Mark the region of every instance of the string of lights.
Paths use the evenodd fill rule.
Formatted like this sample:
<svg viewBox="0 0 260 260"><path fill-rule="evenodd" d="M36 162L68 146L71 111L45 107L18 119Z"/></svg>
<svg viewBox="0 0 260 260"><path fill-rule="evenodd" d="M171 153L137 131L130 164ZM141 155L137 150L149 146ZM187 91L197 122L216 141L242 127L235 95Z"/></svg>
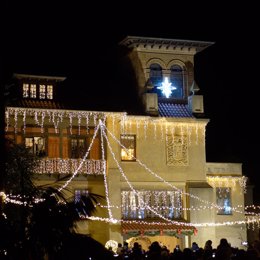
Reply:
<svg viewBox="0 0 260 260"><path fill-rule="evenodd" d="M77 174L83 163L87 157L92 147L95 138L100 127L102 139L104 135L105 140L106 139L108 146L113 158L115 161L121 174L124 178L132 191L138 196L138 192L134 189L132 185L128 180L121 167L119 163L116 159L116 157L112 149L111 145L105 132L105 130L110 134L115 141L119 143L121 147L127 150L106 127L104 123L100 121L96 126L94 134L92 140L84 157L83 158L82 162L73 174L72 177L58 190L60 191L67 187L72 180ZM208 226L234 225L237 224L246 224L259 223L259 218L253 218L245 220L239 221L226 222L218 223L189 223L173 221L163 217L162 215L157 212L151 207L148 204L147 206L143 200L142 203L147 209L151 210L154 214L167 221L174 224L185 225L191 225L199 227ZM202 200L200 198L189 193L184 192L165 180L161 177L148 168L146 165L136 158L136 161L149 172L157 178L164 182L166 184L174 189L174 190L182 192L183 195L186 195L199 200L200 201L211 205L210 207L219 209L223 208L215 204L208 201ZM112 211L109 215L109 223L117 223L123 220L115 220L112 216ZM14 203L17 201L6 196L6 201L9 203ZM14 116L16 119L18 113L17 111L14 112ZM110 210L111 206L109 200L108 201L108 205L107 206ZM103 221L103 218L96 217L97 220ZM104 144L102 140L102 148L104 152ZM102 156L104 161L104 153ZM109 197L107 191L107 199ZM105 177L103 182L106 182ZM17 119L15 121L16 123L17 125ZM104 176L106 174L104 170ZM245 213L240 211L239 213ZM6 117L9 118L9 115ZM260 206L255 206L258 207Z"/></svg>
<svg viewBox="0 0 260 260"><path fill-rule="evenodd" d="M154 172L138 159L139 158L133 157L136 161L137 162L151 174L165 184L170 187L174 190L178 191L182 194L188 196L197 200L201 202L206 204L210 204L213 207L218 209L219 210L224 208L214 203L209 201L203 200L197 196L194 195L190 193L186 192L182 190L170 183L165 180L160 176ZM109 134L113 139L116 142L124 149L127 151L127 149L114 135L108 128L104 125L104 127ZM244 212L240 211L235 211L238 213L244 214Z"/></svg>
<svg viewBox="0 0 260 260"><path fill-rule="evenodd" d="M144 205L152 212L157 216L164 220L169 222L173 224L182 225L187 225L187 223L186 222L182 222L174 221L165 217L156 211L143 201L143 200L139 195L139 194L134 188L124 173L124 172L117 159L116 158L115 154L112 149L111 145L105 132L103 128L101 128L101 130L107 142L108 147L113 158L121 174L130 188L133 192L135 194L136 194L139 200Z"/></svg>
<svg viewBox="0 0 260 260"><path fill-rule="evenodd" d="M93 137L89 146L81 162L76 170L72 175L58 190L59 192L66 188L69 184L75 177L78 173L83 164L87 157L91 149L95 139L97 135L97 133L100 127L100 125L99 123L95 129L93 136Z"/></svg>
<svg viewBox="0 0 260 260"><path fill-rule="evenodd" d="M198 223L185 223L188 225L186 226L205 227L226 226L241 225L246 224L248 229L249 228L253 230L256 228L260 229L260 221L259 216L247 216L246 215L245 220L235 221L218 222ZM81 219L87 219L95 221L100 221L115 224L124 223L128 223L132 224L136 223L140 223L140 220L136 221L137 220L128 220L109 218L105 218L93 216L89 216L81 215ZM6 203L14 203L25 206L28 204L24 205L21 201L16 202L18 201L12 199L8 199L8 194L7 196L4 192L0 192L0 198ZM154 222L141 221L141 223L148 225L168 225L172 223L163 223L154 221ZM253 207L260 208L260 206L251 205L247 207ZM40 200L34 202L36 203L43 202L43 198ZM19 197L21 196L17 196L15 197Z"/></svg>
<svg viewBox="0 0 260 260"><path fill-rule="evenodd" d="M111 219L113 219L113 217L110 205L109 192L107 181L106 173L105 169L106 170L104 167L103 171L104 181L105 191L107 206L109 217ZM105 151L104 147L103 132L103 127L104 123L103 125L100 119L99 121L99 125L101 132L101 148L102 156L102 160L105 160Z"/></svg>
<svg viewBox="0 0 260 260"><path fill-rule="evenodd" d="M27 201L22 200L21 195L18 195L6 194L2 191L1 193L0 191L0 196L5 203L11 203L21 205L28 205ZM214 209L214 207L212 206L203 206L202 205L195 207L193 206L189 208L190 207L174 207L176 206L168 207L170 206L154 207L159 210L168 209L174 208L178 210L189 211L199 211L203 210ZM242 205L238 205L230 208L233 210L235 210L239 208L243 209L242 208L244 207L245 213L251 215L256 216L260 216L260 213L252 212L248 211L248 209L254 209L252 210L260 209L260 206L256 205L251 205L245 206L245 207ZM124 207L126 206L120 205L113 205L109 204L109 206L107 205L102 205L101 203L97 203L94 207L107 208L115 208L119 209ZM33 199L33 203L36 204L44 201L44 199L38 198L31 198ZM136 205L136 208L139 209L143 207L143 206Z"/></svg>
<svg viewBox="0 0 260 260"><path fill-rule="evenodd" d="M258 229L260 226L260 222L259 218L254 218L243 220L232 221L216 222L195 223L187 223L183 222L171 223L156 222L151 222L136 220L112 219L114 220L112 222L110 218L105 218L93 216L83 216L82 214L81 219L86 219L104 222L110 223L117 224L123 223L136 224L155 225L165 225L165 226L173 224L181 226L183 226L183 224L188 227L195 227L199 228L208 227L231 226L238 225L247 225L248 228L250 228L250 225L257 225Z"/></svg>
<svg viewBox="0 0 260 260"><path fill-rule="evenodd" d="M121 133L125 133L133 128L133 121L135 123L138 139L139 137L141 127L142 126L144 138L147 139L149 126L154 129L154 139L157 139L157 124L160 124L161 137L162 141L166 133L172 132L171 133L179 131L181 132L181 137L188 136L189 140L189 146L191 143L191 136L192 132L195 132L196 139L195 143L198 144L199 135L198 130L200 129L203 135L205 135L205 122L199 122L199 123L192 119L188 122L184 122L178 119L174 121L169 122L163 118L157 119L147 116L137 118L126 114L125 112L107 112L85 111L66 110L54 109L19 108L15 107L6 107L5 115L6 125L5 131L9 131L12 126L16 134L18 130L18 117L21 116L23 123L23 132L26 133L26 121L32 122L31 119L34 118L35 124L41 127L41 133L45 132L44 125L47 117L49 124L52 123L54 127L55 133L58 133L61 123L66 121L63 119L68 119L70 133L72 133L72 129L73 123L77 122L79 134L81 132L82 122L82 118L85 118L85 126L87 134L90 121L96 126L98 119L102 119L105 122L108 117L112 119L112 128L114 133L115 125L115 119L119 119L121 123L120 129Z"/></svg>
<svg viewBox="0 0 260 260"><path fill-rule="evenodd" d="M178 210L189 211L196 211L209 210L216 209L212 206L204 206L200 205L196 207L193 206L189 207L181 207L183 206L177 207L173 206L169 206L153 207L155 208L159 210L163 210L166 209L168 210L173 208ZM238 205L236 206L231 207L231 210L235 211L235 210L244 208L247 214L251 214L260 215L259 213L251 212L249 211L248 213L247 209L251 208L256 209L260 209L260 206L251 205L249 206ZM126 207L125 205L110 205L111 208L116 208L118 209ZM99 203L98 202L95 206L95 207L108 208L108 206L107 205L103 205ZM143 206L136 205L137 210L138 209L142 209ZM131 206L129 204L127 207L131 208ZM152 207L154 206L150 206Z"/></svg>

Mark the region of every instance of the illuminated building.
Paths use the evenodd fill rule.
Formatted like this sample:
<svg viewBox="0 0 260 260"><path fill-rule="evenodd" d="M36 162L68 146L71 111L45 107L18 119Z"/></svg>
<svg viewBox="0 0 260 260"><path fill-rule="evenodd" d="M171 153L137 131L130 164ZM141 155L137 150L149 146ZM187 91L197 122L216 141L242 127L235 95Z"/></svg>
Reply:
<svg viewBox="0 0 260 260"><path fill-rule="evenodd" d="M206 162L205 133L209 120L204 118L203 96L199 94L199 89L194 80L194 55L213 44L208 42L137 37L128 36L119 44L128 49L127 56L133 67L137 81L138 94L143 103L143 111L138 115L133 115L122 112L104 112L88 110L75 110L67 108L56 102L56 87L66 78L15 74L21 99L17 103L6 106L6 136L20 143L24 142L37 156L41 156L42 160L36 172L39 176L38 184L50 183L62 176L70 174L70 181L61 183L61 189L68 186L74 191L75 199L89 191L105 196L107 202L98 206L93 220L83 220L78 223L78 232L88 234L104 244L109 240L121 241L128 240L130 244L137 241L147 248L154 239L165 245L172 251L177 243L186 248L195 241L202 247L209 238L215 247L224 236L234 246L241 247L241 240L246 241L246 226L244 210L244 196L246 179L242 174L241 163L214 163Z"/></svg>

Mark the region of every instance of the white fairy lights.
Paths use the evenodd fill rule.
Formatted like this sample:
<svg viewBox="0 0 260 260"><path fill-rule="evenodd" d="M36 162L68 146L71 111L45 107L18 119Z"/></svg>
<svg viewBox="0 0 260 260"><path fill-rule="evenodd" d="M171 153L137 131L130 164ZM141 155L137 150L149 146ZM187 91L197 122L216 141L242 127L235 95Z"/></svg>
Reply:
<svg viewBox="0 0 260 260"><path fill-rule="evenodd" d="M86 131L88 134L89 125L95 126L98 124L98 120L101 119L105 122L105 118L112 119L112 130L115 131L116 118L120 123L120 134L127 134L127 131L136 132L138 139L143 137L145 139L149 137L148 135L153 135L153 139L159 139L163 140L167 132L176 132L176 134L181 133L181 138L188 137L189 145L190 145L194 139L197 146L200 140L199 136L205 134L205 125L207 124L207 120L196 120L191 118L184 121L180 118L176 118L173 120L162 118L157 118L146 116L129 116L125 113L115 112L104 112L82 111L69 110L49 109L20 108L14 107L7 107L5 115L6 121L6 131L9 131L10 126L14 127L15 133L17 133L19 121L19 116L23 122L23 130L26 131L26 124L32 124L33 117L36 125L41 127L41 133L44 132L45 117L48 116L48 128L52 124L56 133L60 132L61 123L67 124L69 124L70 134L72 131L72 126L77 125L78 127L78 133L83 125L82 122L82 118L85 118L85 123Z"/></svg>
<svg viewBox="0 0 260 260"><path fill-rule="evenodd" d="M126 113L106 112L79 111L71 110L48 109L26 108L10 107L6 107L5 115L6 127L5 131L9 131L10 126L14 127L15 134L17 132L19 120L18 119L20 116L23 123L24 132L26 129L26 124L32 124L32 118L35 124L41 127L41 131L43 134L45 117L48 116L48 122L53 125L56 134L59 132L61 123L67 120L69 125L69 130L70 128L72 132L72 127L74 124L73 119L77 119L77 124L80 132L82 124L82 118L86 118L86 129L87 133L90 122L93 126L97 126L98 122L98 119L106 120L104 119L108 116L113 118L113 120L118 119L124 118ZM41 121L40 123L39 116L41 114Z"/></svg>
<svg viewBox="0 0 260 260"><path fill-rule="evenodd" d="M95 139L97 135L97 133L100 127L100 124L97 125L99 126L97 126L93 135L93 137L89 146L86 153L83 158L81 162L76 170L70 178L66 181L64 185L63 185L58 189L59 193L61 191L69 185L69 184L75 177L78 173L78 172L82 166L84 161L85 161L91 149Z"/></svg>
<svg viewBox="0 0 260 260"><path fill-rule="evenodd" d="M181 217L182 208L181 204L181 195L178 191L156 190L137 190L138 196L133 192L128 190L121 191L122 203L121 207L123 218L128 219L143 219L148 217L151 218L155 217L154 213L150 212L146 205L148 205L154 210L158 212L165 217L172 219L174 218L177 219ZM140 196L143 200L138 200Z"/></svg>
<svg viewBox="0 0 260 260"><path fill-rule="evenodd" d="M163 178L154 172L138 159L136 158L134 158L136 161L137 162L151 174L168 186L169 186L174 190L178 191L182 194L188 196L201 202L206 204L210 205L219 210L223 209L223 207L218 205L215 203L199 198L199 197L187 192L185 192L172 184L163 179ZM106 130L115 141L116 142L124 149L126 150L126 147L123 146L119 140L115 137L111 131L104 126L104 127ZM242 211L234 210L235 212L243 214L243 212Z"/></svg>
<svg viewBox="0 0 260 260"><path fill-rule="evenodd" d="M107 142L108 147L113 158L121 174L130 188L133 193L137 196L139 201L141 201L142 205L143 203L147 209L148 209L158 217L164 220L173 224L179 225L190 226L190 224L185 222L176 221L169 219L165 217L157 211L155 210L146 203L143 200L140 195L134 188L124 173L124 172L117 159L113 151L110 143L103 128L101 128L103 134Z"/></svg>
<svg viewBox="0 0 260 260"><path fill-rule="evenodd" d="M151 222L136 220L129 220L117 219L113 219L113 223L123 223L136 224L155 225L159 225L166 226L166 227L172 224L183 226L184 223L186 227L215 227L226 226L243 225L247 225L248 228L250 228L250 225L255 227L256 225L258 226L260 225L260 221L259 217L250 218L250 219L234 221L215 222L195 223L178 222L176 223L169 223L155 222L157 221ZM110 218L105 218L93 216L81 216L81 219L87 219L91 220L104 222L108 223L112 223Z"/></svg>
<svg viewBox="0 0 260 260"><path fill-rule="evenodd" d="M78 170L78 174L90 174L99 175L103 174L103 173L105 166L105 160L101 160L85 159L87 160L79 159L73 159L69 158L65 159L59 158L44 158L40 160L37 166L34 171L38 174L71 174L71 172L73 172L78 168L80 164L82 164L81 168Z"/></svg>
<svg viewBox="0 0 260 260"><path fill-rule="evenodd" d="M9 118L9 110L6 110L5 113L5 118L6 124L5 131L7 132L9 129L9 123L10 125Z"/></svg>
<svg viewBox="0 0 260 260"><path fill-rule="evenodd" d="M112 210L111 212L110 204L109 193L107 181L106 170L104 167L103 172L104 181L105 191L106 198L108 209L109 218L112 219L113 219ZM105 161L105 151L104 147L103 132L103 127L104 123L103 125L100 119L99 121L99 125L101 132L101 146L102 160Z"/></svg>
<svg viewBox="0 0 260 260"><path fill-rule="evenodd" d="M237 183L240 187L241 187L244 193L246 193L246 189L247 177L243 176L207 176L207 181L211 186L215 188L218 187L232 187L235 191Z"/></svg>
<svg viewBox="0 0 260 260"><path fill-rule="evenodd" d="M246 224L248 228L252 229L259 228L260 226L260 218L258 213L257 215L253 215L247 216L246 215L245 220L239 221L231 221L212 223L214 222L200 223L188 223L187 222L188 226L202 227L206 227L211 226L209 227L220 226L226 226L237 225ZM25 198L24 197L23 199L21 195L15 195L5 194L4 192L0 192L0 197L4 203L10 203L20 205L33 207L33 205L29 205ZM96 221L100 221L114 224L117 223L140 223L140 221L132 220L128 220L109 218L105 218L93 216L81 216L81 219L88 219ZM145 220L141 220L142 224L153 225L169 225L172 223L164 223L153 221L155 222L146 222ZM34 198L33 199L33 203L38 204L36 203L40 203L44 201L44 199ZM260 206L251 205L246 207L258 208L259 210ZM105 208L108 206L101 206L99 203L98 206L105 207ZM242 207L242 205L238 206L236 207ZM111 206L109 207L115 207L113 206L109 205ZM185 210L185 208L182 209Z"/></svg>
<svg viewBox="0 0 260 260"><path fill-rule="evenodd" d="M105 129L112 137L112 138L122 146L113 134L106 128L104 123L100 121L97 123L98 119L112 118L112 128L114 133L115 125L115 120L118 119L121 123L121 133L125 133L129 131L137 133L137 138L148 138L153 132L153 139L162 139L169 134L181 133L181 138L188 138L189 146L195 136L195 145L200 144L201 138L203 143L205 138L200 137L205 135L205 130L206 120L199 122L193 119L184 122L180 120L168 121L164 118L156 119L149 117L138 118L134 117L129 117L124 113L116 113L80 111L54 110L19 108L7 108L5 113L6 121L6 132L10 127L14 127L15 134L22 125L25 132L27 121L31 124L33 119L38 126L40 126L43 133L45 117L47 116L50 124L51 122L57 134L60 130L62 122L69 124L70 130L74 124L78 123L78 132L80 133L82 125L81 118L85 118L87 132L89 125L95 125L96 127L92 141L83 159L78 164L74 163L69 167L60 159L57 164L61 165L59 173L63 173L75 169L71 178L59 189L60 191L68 185L77 174L81 172L93 144L95 138L100 126L101 134L101 138L105 137L110 151L114 160L116 160L115 154L113 153L112 148L105 133ZM117 160L117 165L121 174L125 179L133 193L140 197L140 204L135 207L146 208L156 215L171 223L184 225L184 223L170 221L157 211L162 212L168 207L163 203L155 208L150 206L133 187L126 177ZM220 208L213 203L203 200L198 197L183 191L171 184L155 173L139 160L135 160L150 173L165 184L172 188L174 191L178 191L182 194L194 198L208 205L205 207ZM240 221L217 223L187 223L196 227L226 225L259 223L259 216L255 214L252 218ZM246 180L239 176L237 179L232 176L232 178L225 180L233 185L239 184L244 189ZM56 167L53 163L46 161L46 165L41 167L51 172ZM106 177L104 177L105 186L107 187L106 194L108 200L107 204L108 210L112 207L110 204ZM101 160L100 173L106 175L105 170L105 159ZM107 221L111 223L116 223L121 220L114 219L111 212ZM218 183L217 179L210 179L209 182ZM23 123L19 126L18 116ZM102 148L104 151L104 145L102 139ZM8 203L13 203L11 197ZM41 116L41 122L39 122L39 116ZM188 208L182 208L182 210L188 210ZM96 220L103 220L97 217ZM242 210L238 213L244 213ZM90 163L86 168L90 167ZM198 208L193 210L200 210ZM224 186L226 185L224 180Z"/></svg>
<svg viewBox="0 0 260 260"><path fill-rule="evenodd" d="M214 210L215 208L216 207L206 205L202 205L187 207L183 207L180 205L179 207L173 206L165 206L155 207L159 210L168 210L172 208L179 210L186 211L198 211L209 210ZM260 209L260 206L251 205L249 206L237 205L232 207L231 208L232 211L241 210L243 207L244 209L246 214L253 215L260 215L259 213L251 212L247 210L252 208L253 210ZM118 208L116 209L131 207L128 205L127 207L124 202L122 205L110 205L111 208ZM122 202L123 202L127 199L127 195L129 194L125 193L125 195L122 191ZM105 208L109 207L107 205L103 205L99 203L95 206L98 207ZM136 209L140 209L143 207L138 205L137 204ZM152 191L143 191L148 195ZM174 205L173 202L172 205ZM151 206L152 208L154 207L152 206Z"/></svg>
<svg viewBox="0 0 260 260"><path fill-rule="evenodd" d="M170 183L166 181L160 176L158 175L154 172L138 159L136 158L134 158L136 161L137 162L151 174L157 178L162 182L168 186L169 186L174 190L181 192L183 195L187 195L200 201L208 204L212 204L214 207L219 208L221 208L220 207L213 203L203 200L196 196L189 193L187 193L180 189ZM106 130L110 135L123 149L127 150L113 134L113 133L110 132L109 129L106 128Z"/></svg>

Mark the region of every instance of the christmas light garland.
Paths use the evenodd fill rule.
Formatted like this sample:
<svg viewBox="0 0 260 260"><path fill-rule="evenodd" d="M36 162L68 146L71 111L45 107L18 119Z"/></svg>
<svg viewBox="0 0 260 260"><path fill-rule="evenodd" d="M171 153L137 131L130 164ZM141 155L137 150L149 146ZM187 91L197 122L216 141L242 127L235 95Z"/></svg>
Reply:
<svg viewBox="0 0 260 260"><path fill-rule="evenodd" d="M162 215L156 211L144 202L142 198L139 195L139 194L133 187L124 173L122 168L119 163L112 149L111 145L105 132L103 128L101 128L101 130L107 142L108 147L113 158L121 174L125 180L132 191L136 194L138 198L147 208L148 209L152 212L157 216L164 220L169 222L173 224L180 223L181 223L185 225L188 223L182 222L174 221L170 219L166 218Z"/></svg>
<svg viewBox="0 0 260 260"><path fill-rule="evenodd" d="M6 126L5 130L9 132L9 128L12 124L14 128L14 132L17 133L18 128L18 116L22 117L24 134L26 131L26 121L32 122L32 117L36 125L41 128L41 133L44 133L44 123L47 115L48 119L48 122L52 124L56 134L59 131L61 123L64 123L66 118L68 120L70 132L72 135L72 127L75 120L73 119L77 119L78 131L80 135L82 125L82 118L85 118L85 124L87 134L90 123L90 119L94 126L98 125L98 120L101 119L105 122L107 118L112 118L112 125L113 133L115 130L115 119L120 119L120 131L122 135L129 131L133 130L133 123L135 123L137 138L140 138L140 130L142 126L144 139L147 139L148 135L148 127L153 125L153 129L154 139L157 139L157 124L160 124L161 136L162 141L167 132L175 132L180 131L182 137L188 135L189 145L191 144L191 135L194 131L196 138L195 142L198 146L199 135L198 130L200 129L204 137L205 133L205 128L206 120L202 120L199 122L193 119L189 119L189 122L184 122L179 118L175 118L174 121L163 118L157 118L146 116L138 116L138 120L135 116L129 116L124 112L107 112L85 111L54 109L19 108L17 107L6 107L5 116ZM42 120L38 120L40 116ZM10 118L12 115L13 119Z"/></svg>
<svg viewBox="0 0 260 260"><path fill-rule="evenodd" d="M100 127L100 125L99 123L95 129L93 136L93 137L89 146L81 162L76 170L70 178L66 181L64 185L61 186L58 190L59 192L66 188L69 184L75 177L78 173L83 164L87 157L91 149L95 139L97 135L97 133Z"/></svg>
<svg viewBox="0 0 260 260"><path fill-rule="evenodd" d="M36 113L34 118L37 124L43 128L45 114L43 110L25 109L8 108L6 112L6 130L7 132L10 125L10 114L14 115L14 129L17 134L17 129L18 115L22 115L24 124L23 123L24 132L26 128L26 115L29 114ZM106 127L100 120L98 124L96 124L98 114L94 114L93 119L96 126L93 138L91 143L82 161L72 176L59 190L60 191L67 187L72 180L78 173L91 149L100 126L101 130L101 134L107 140L108 146L113 158L117 161L115 155L112 150L112 148L105 133L105 128L112 137L115 140L119 143L121 147L125 148ZM169 222L175 224L193 226L199 227L244 224L249 225L253 223L259 223L259 217L251 217L244 221L233 221L218 223L189 223L173 221L170 220L157 213L154 209L142 201L143 206L144 205L156 215ZM137 162L153 175L175 190L182 192L183 195L186 195L205 203L211 204L211 207L220 209L220 207L215 204L208 201L202 200L200 198L189 193L184 192L166 181L151 170L147 166L137 159L136 160ZM58 114L54 112L52 113L48 113L49 119L54 123L55 133L58 128L60 122L62 122L64 116L69 114L66 110ZM89 112L74 112L75 114L70 114L68 118L72 118L76 115L78 119L79 130L80 132L81 116L87 118L92 114ZM127 119L125 114L120 114L121 122L121 132L125 132L127 129ZM126 177L118 162L115 162L118 164L120 172L125 179L132 191L138 196L138 192L133 187ZM180 123L179 126L181 130L181 134L184 135L183 125L185 125L188 136L192 134L188 128L188 124ZM117 220L113 218L111 213L109 216L108 222L113 223L117 223L124 220ZM236 180L243 186L246 182L243 177ZM5 200L9 203L15 203L16 200L14 200L6 196ZM195 131L197 135L196 143L198 143L198 124L195 124ZM88 218L103 221L107 221L106 219L95 217L86 217ZM149 121L144 121L145 137ZM136 121L136 127L137 133L140 126L140 121ZM163 124L161 124L161 137L164 138ZM41 113L42 119L41 123L39 123L38 116L38 112ZM165 127L165 133L169 131L166 122ZM156 131L157 127L154 127L155 138L157 136ZM114 127L114 113L112 113L113 123L113 129ZM175 128L171 128L171 133L174 133ZM111 208L110 202L108 204L107 208ZM72 126L73 120L70 120L70 124ZM3 198L3 191L0 194ZM132 127L131 122L128 127ZM86 118L86 126L88 120ZM102 172L105 176L105 171ZM156 125L154 120L153 123ZM103 143L102 145L104 150ZM205 135L205 128L204 133Z"/></svg>
<svg viewBox="0 0 260 260"><path fill-rule="evenodd" d="M106 169L104 167L103 172L104 182L105 188L105 192L106 198L108 209L108 210L109 217L112 221L113 217L110 205L109 192L107 181L106 173ZM103 127L104 123L103 125L100 119L99 124L101 132L101 148L102 156L102 160L105 160L105 153L103 137Z"/></svg>
<svg viewBox="0 0 260 260"><path fill-rule="evenodd" d="M83 165L78 169L78 173L80 174L101 175L103 174L103 170L106 164L106 160L99 160L87 159L83 160L82 158L78 159L73 159L69 158L65 159L59 158L44 158L39 160L38 165L35 167L34 172L38 174L71 174L71 172L73 172L78 168L81 163Z"/></svg>

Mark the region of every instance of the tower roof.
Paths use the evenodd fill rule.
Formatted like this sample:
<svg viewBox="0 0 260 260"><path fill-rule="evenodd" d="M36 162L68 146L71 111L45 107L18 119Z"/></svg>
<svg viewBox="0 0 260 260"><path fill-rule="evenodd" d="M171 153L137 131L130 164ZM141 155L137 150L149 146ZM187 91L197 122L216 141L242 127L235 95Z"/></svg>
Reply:
<svg viewBox="0 0 260 260"><path fill-rule="evenodd" d="M173 50L178 49L176 48L183 50L194 50L197 52L201 51L206 48L214 44L214 42L203 41L183 40L178 39L156 38L147 37L133 36L128 36L122 40L119 44L131 48L143 48L156 49Z"/></svg>
<svg viewBox="0 0 260 260"><path fill-rule="evenodd" d="M67 78L65 77L50 76L38 75L23 74L19 74L15 73L14 76L15 78L20 79L36 79L56 81L63 81Z"/></svg>

